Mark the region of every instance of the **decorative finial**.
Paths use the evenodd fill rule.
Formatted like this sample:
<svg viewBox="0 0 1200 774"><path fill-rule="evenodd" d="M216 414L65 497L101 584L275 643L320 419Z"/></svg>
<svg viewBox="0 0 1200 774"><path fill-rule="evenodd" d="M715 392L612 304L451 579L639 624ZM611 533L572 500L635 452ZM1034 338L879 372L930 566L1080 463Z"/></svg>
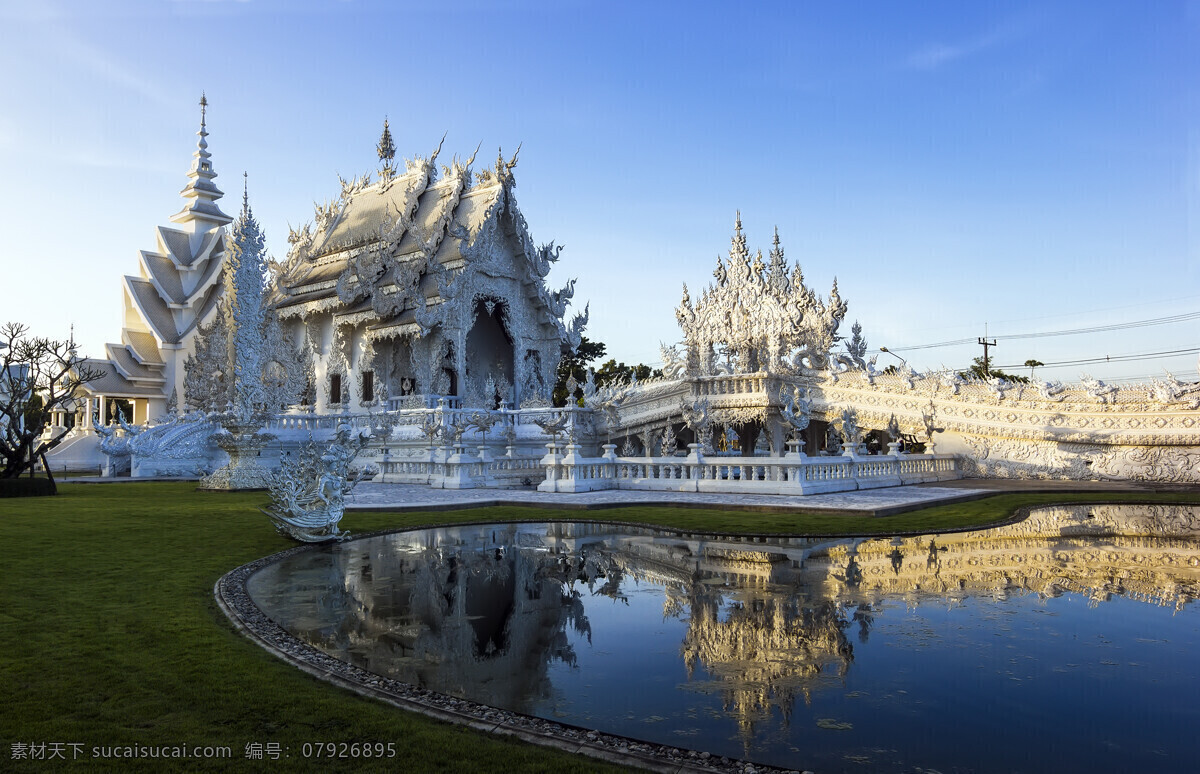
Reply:
<svg viewBox="0 0 1200 774"><path fill-rule="evenodd" d="M740 209L736 211L736 217L735 230L740 233L742 229L742 223L740 213Z"/></svg>
<svg viewBox="0 0 1200 774"><path fill-rule="evenodd" d="M385 165L390 167L395 157L395 148L389 126L388 118L385 116L383 131L379 142L377 146L377 152L379 160L383 161Z"/></svg>
<svg viewBox="0 0 1200 774"><path fill-rule="evenodd" d="M199 103L202 109L202 119L201 121L202 129L205 125L206 112L207 102L206 95L202 90L202 95L201 99Z"/></svg>
<svg viewBox="0 0 1200 774"><path fill-rule="evenodd" d="M243 208L243 214L249 213L250 209L248 201L248 172L244 171L243 173L244 181Z"/></svg>
<svg viewBox="0 0 1200 774"><path fill-rule="evenodd" d="M780 242L778 231L778 226L776 225L774 229L774 234L773 243L774 247L779 248Z"/></svg>
<svg viewBox="0 0 1200 774"><path fill-rule="evenodd" d="M393 161L395 157L395 148L386 115L381 137L377 145L377 155L382 164L380 176L382 182L387 183L396 175Z"/></svg>

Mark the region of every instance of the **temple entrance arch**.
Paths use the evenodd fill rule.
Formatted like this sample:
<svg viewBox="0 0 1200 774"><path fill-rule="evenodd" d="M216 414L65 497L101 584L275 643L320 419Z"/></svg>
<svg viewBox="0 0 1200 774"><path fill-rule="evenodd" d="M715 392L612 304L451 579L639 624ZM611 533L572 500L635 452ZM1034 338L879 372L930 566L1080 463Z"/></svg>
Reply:
<svg viewBox="0 0 1200 774"><path fill-rule="evenodd" d="M499 404L513 401L514 367L514 347L507 317L507 306L493 298L481 298L476 300L473 315L474 320L466 339L466 351L467 373L465 396L471 405L478 405L492 408Z"/></svg>

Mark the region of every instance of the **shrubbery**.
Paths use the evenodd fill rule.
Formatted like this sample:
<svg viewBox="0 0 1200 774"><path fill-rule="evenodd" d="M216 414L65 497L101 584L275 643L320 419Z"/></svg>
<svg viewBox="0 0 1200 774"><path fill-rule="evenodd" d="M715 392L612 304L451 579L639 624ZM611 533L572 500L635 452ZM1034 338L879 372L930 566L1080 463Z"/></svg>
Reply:
<svg viewBox="0 0 1200 774"><path fill-rule="evenodd" d="M0 498L13 497L27 497L52 495L56 494L54 483L46 478L30 478L23 477L19 478L0 479Z"/></svg>

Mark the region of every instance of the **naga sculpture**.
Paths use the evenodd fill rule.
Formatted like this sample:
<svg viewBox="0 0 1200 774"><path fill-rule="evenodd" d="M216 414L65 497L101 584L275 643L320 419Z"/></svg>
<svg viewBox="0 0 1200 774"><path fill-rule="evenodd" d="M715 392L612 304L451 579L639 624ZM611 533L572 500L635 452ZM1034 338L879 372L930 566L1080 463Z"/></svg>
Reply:
<svg viewBox="0 0 1200 774"><path fill-rule="evenodd" d="M847 407L841 413L839 419L840 431L846 445L847 450L852 454L862 454L861 446L863 434L860 426L856 409L852 407Z"/></svg>
<svg viewBox="0 0 1200 774"><path fill-rule="evenodd" d="M368 438L362 433L353 433L347 424L338 427L334 441L322 451L311 441L296 457L284 460L280 472L270 479L269 488L272 498L272 506L262 512L271 518L279 532L298 541L311 543L343 540L350 534L339 530L338 525L344 513L344 498L363 479L371 475L371 469L351 470L351 464Z"/></svg>
<svg viewBox="0 0 1200 774"><path fill-rule="evenodd" d="M794 452L802 456L804 447L804 441L801 434L809 427L813 408L812 401L806 396L806 392L797 387L793 387L792 394L786 396L783 407L780 411L781 417L788 426L792 428L793 438L789 445L794 447Z"/></svg>

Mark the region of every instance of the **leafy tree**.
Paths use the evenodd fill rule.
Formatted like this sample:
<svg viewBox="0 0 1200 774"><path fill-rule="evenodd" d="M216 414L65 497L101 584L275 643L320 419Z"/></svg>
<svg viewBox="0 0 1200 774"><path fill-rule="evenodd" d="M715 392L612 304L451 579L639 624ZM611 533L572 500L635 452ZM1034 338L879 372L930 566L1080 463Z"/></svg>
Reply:
<svg viewBox="0 0 1200 774"><path fill-rule="evenodd" d="M553 406L566 406L567 398L566 382L572 374L581 385L586 379L586 370L589 364L602 357L606 354L606 345L601 342L595 342L583 336L575 353L564 355L559 362L556 375L556 383L553 393Z"/></svg>
<svg viewBox="0 0 1200 774"><path fill-rule="evenodd" d="M562 406L567 404L566 381L572 374L581 385L586 381L586 373L588 365L606 355L607 347L601 342L594 342L583 336L579 347L574 355L564 356L560 361L557 373L557 380L553 395L553 405ZM618 382L627 381L633 373L640 380L661 376L663 371L644 364L629 366L614 359L609 359L596 369L594 378L597 388Z"/></svg>
<svg viewBox="0 0 1200 774"><path fill-rule="evenodd" d="M78 355L73 342L53 340L29 335L27 326L13 321L0 326L0 344L6 345L0 351L0 472L0 478L15 478L27 469L32 473L35 462L40 459L49 474L49 466L45 464L45 454L60 444L65 434L47 438L41 434L49 423L53 412L74 407L76 393L84 383L104 376L104 371L82 365L85 359Z"/></svg>
<svg viewBox="0 0 1200 774"><path fill-rule="evenodd" d="M1023 365L1031 369L1030 378L1031 380L1034 376L1034 369L1045 365L1044 363L1038 360L1034 359L1030 359L1025 361Z"/></svg>
<svg viewBox="0 0 1200 774"><path fill-rule="evenodd" d="M597 386L600 387L617 382L628 381L633 374L639 381L663 375L661 369L654 369L642 363L630 366L611 358L603 364L596 372L595 379Z"/></svg>
<svg viewBox="0 0 1200 774"><path fill-rule="evenodd" d="M1029 383L1029 378L1004 372L993 368L985 369L982 356L975 357L972 364L968 370L959 374L965 378L970 378L987 379L993 377L1000 378L1010 382Z"/></svg>

